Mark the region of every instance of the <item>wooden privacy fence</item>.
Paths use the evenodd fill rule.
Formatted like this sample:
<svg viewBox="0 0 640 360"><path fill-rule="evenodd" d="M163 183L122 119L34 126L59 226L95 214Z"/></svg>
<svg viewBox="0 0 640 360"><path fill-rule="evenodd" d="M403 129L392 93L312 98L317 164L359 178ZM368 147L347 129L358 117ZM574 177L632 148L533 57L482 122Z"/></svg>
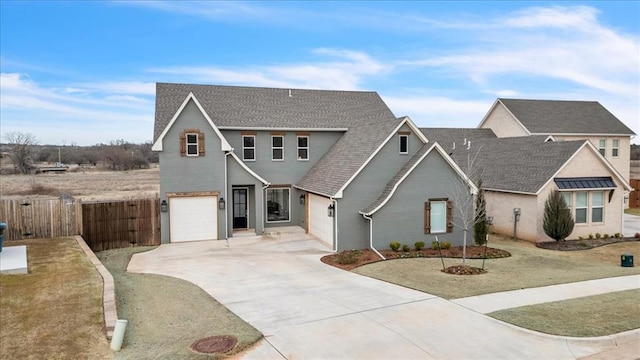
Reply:
<svg viewBox="0 0 640 360"><path fill-rule="evenodd" d="M82 231L82 206L80 201L74 201L70 199L28 199L14 200L2 199L0 202L0 221L7 223L7 227L4 233L5 240L16 240L38 238L48 238L79 235Z"/></svg>
<svg viewBox="0 0 640 360"><path fill-rule="evenodd" d="M160 245L159 198L154 199L138 199L134 200L86 203L82 203L82 236L90 248L94 251L99 251L124 247L156 245Z"/></svg>
<svg viewBox="0 0 640 360"><path fill-rule="evenodd" d="M629 207L631 208L635 208L640 207L640 179L631 179L630 182L631 187L634 189L630 194L629 197Z"/></svg>

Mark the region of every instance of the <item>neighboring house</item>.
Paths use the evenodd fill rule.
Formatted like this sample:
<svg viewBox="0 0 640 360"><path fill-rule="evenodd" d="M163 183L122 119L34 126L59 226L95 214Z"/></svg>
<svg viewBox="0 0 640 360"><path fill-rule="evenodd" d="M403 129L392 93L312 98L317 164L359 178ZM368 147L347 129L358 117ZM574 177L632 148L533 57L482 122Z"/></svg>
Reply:
<svg viewBox="0 0 640 360"><path fill-rule="evenodd" d="M478 127L492 129L498 137L506 137L540 135L551 135L557 140L589 140L598 150L614 167L628 183L630 176L630 140L636 134L598 102L590 101L527 100L498 98L482 120Z"/></svg>
<svg viewBox="0 0 640 360"><path fill-rule="evenodd" d="M160 196L165 209L161 215L162 243L231 238L238 231L261 234L273 227L301 226L335 251L371 247L385 248L394 240L410 244L441 233L455 245L462 241L461 230L451 225L459 221L454 211L457 205L448 195L457 184L463 184L470 198L477 190L457 165L438 144L430 142L408 117L397 119L376 92L308 90L158 83L156 91L156 111L153 150L160 153Z"/></svg>
<svg viewBox="0 0 640 360"><path fill-rule="evenodd" d="M441 143L463 170L467 171L474 181L482 178L488 215L493 218L492 231L532 241L552 241L543 231L544 204L550 192L556 190L560 191L569 205L576 224L568 239L575 239L597 233L613 235L623 231L623 206L625 197L631 189L627 182L606 159L599 155L598 149L589 141L554 141L550 135L540 135L498 138L488 129L459 129L421 128L428 140Z"/></svg>

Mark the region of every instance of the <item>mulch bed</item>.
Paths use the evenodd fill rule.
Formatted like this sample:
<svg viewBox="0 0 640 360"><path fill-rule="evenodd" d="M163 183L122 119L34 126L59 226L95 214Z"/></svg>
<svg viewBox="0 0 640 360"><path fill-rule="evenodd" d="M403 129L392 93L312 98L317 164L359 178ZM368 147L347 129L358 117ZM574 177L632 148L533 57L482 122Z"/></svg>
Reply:
<svg viewBox="0 0 640 360"><path fill-rule="evenodd" d="M640 238L626 237L628 238L608 238L592 239L574 240L558 241L542 242L536 243L537 247L550 250L568 251L587 250L606 245L623 242L640 241Z"/></svg>
<svg viewBox="0 0 640 360"><path fill-rule="evenodd" d="M326 264L346 270L351 270L359 266L383 260L370 249L363 249L361 250L349 250L339 253L324 256L320 260ZM440 257L440 252L444 258L462 258L462 246L457 246L447 249L437 250L431 249L423 249L419 251L411 250L407 252L401 251L395 252L391 250L380 250L379 252L388 260L395 259L424 257L427 258L435 258ZM485 255L487 259L508 257L512 255L507 251L495 248L473 245L468 245L466 251L466 257L469 259L483 259ZM459 270L452 269L450 273L462 272ZM352 260L347 263L343 260Z"/></svg>

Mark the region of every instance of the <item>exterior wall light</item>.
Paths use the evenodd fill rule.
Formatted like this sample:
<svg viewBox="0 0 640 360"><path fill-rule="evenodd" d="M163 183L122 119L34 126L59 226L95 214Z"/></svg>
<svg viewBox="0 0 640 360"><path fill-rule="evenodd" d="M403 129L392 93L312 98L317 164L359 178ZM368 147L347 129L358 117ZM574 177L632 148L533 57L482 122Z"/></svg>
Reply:
<svg viewBox="0 0 640 360"><path fill-rule="evenodd" d="M328 207L328 216L330 217L334 217L335 212L335 208L334 204L330 204Z"/></svg>
<svg viewBox="0 0 640 360"><path fill-rule="evenodd" d="M162 212L167 212L168 210L168 204L166 200L162 200L160 206L161 213Z"/></svg>
<svg viewBox="0 0 640 360"><path fill-rule="evenodd" d="M487 216L486 221L487 225L492 225L493 223L493 218L494 220L493 216Z"/></svg>
<svg viewBox="0 0 640 360"><path fill-rule="evenodd" d="M305 203L305 194L301 194L303 195L300 195L299 199L299 203L302 205L306 204Z"/></svg>
<svg viewBox="0 0 640 360"><path fill-rule="evenodd" d="M222 197L219 199L218 206L220 210L224 210L226 205L225 201L223 197Z"/></svg>

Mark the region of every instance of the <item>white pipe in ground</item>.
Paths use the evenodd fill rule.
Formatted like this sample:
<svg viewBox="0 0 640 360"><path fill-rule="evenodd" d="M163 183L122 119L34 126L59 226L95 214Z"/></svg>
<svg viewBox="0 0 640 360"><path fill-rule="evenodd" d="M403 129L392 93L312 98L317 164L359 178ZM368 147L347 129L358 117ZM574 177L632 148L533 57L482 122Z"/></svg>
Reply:
<svg viewBox="0 0 640 360"><path fill-rule="evenodd" d="M115 325L114 330L110 345L111 349L115 351L119 351L122 345L125 332L128 321L127 320L117 319Z"/></svg>

